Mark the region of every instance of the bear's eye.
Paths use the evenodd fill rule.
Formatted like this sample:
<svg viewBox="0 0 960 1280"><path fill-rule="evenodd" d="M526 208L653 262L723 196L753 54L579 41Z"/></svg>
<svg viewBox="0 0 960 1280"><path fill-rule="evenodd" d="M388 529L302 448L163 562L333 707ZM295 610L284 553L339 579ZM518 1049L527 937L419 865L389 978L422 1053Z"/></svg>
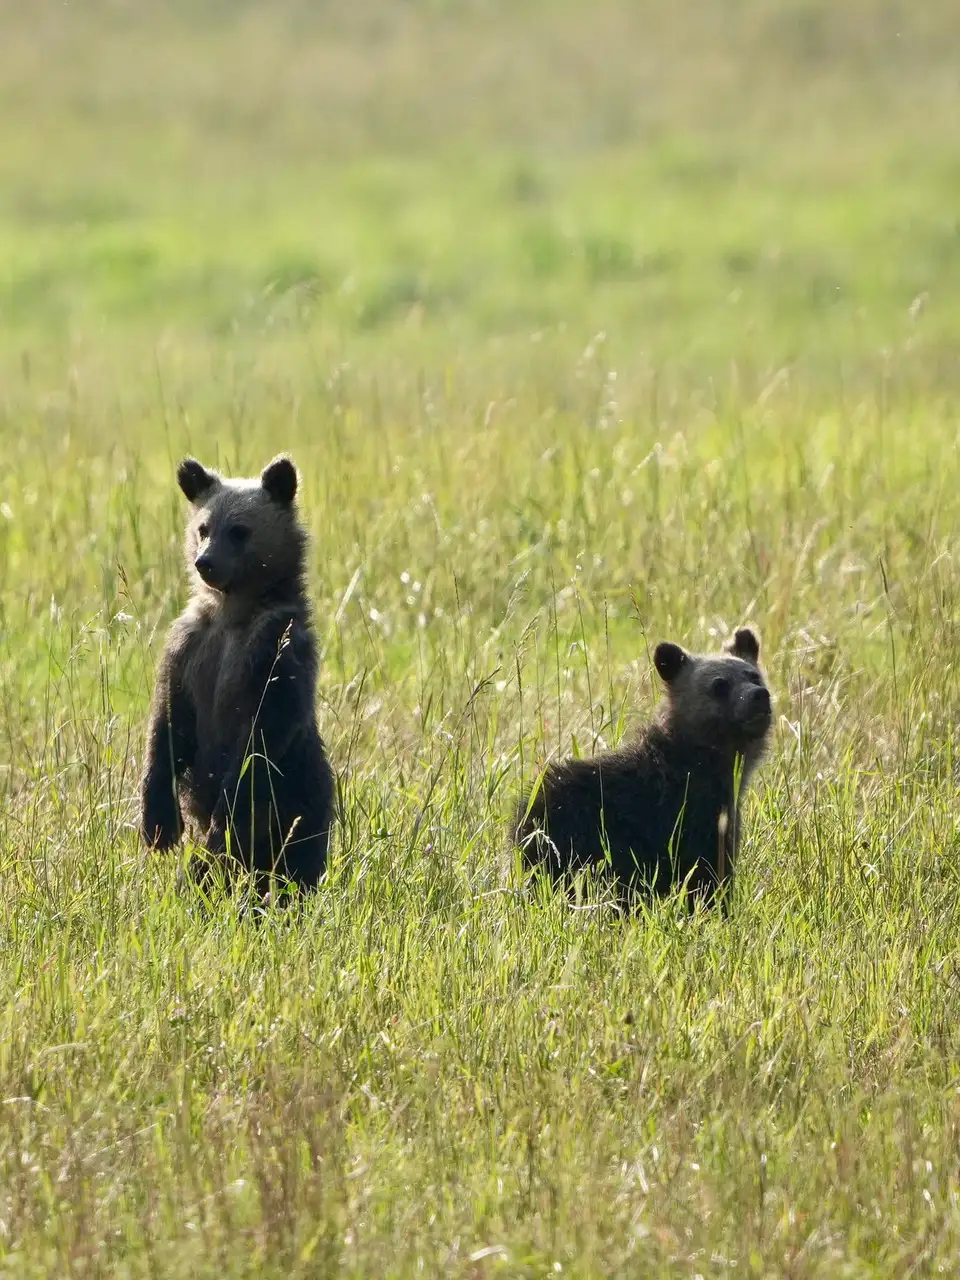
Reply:
<svg viewBox="0 0 960 1280"><path fill-rule="evenodd" d="M237 546L241 546L245 544L250 535L250 529L243 525L236 524L229 527L227 533L230 540Z"/></svg>
<svg viewBox="0 0 960 1280"><path fill-rule="evenodd" d="M206 523L202 523L198 528L198 534L201 539L206 539L209 535L209 525Z"/></svg>
<svg viewBox="0 0 960 1280"><path fill-rule="evenodd" d="M716 699L721 700L726 698L729 694L731 687L730 681L726 677L718 676L713 679L710 686L711 693Z"/></svg>

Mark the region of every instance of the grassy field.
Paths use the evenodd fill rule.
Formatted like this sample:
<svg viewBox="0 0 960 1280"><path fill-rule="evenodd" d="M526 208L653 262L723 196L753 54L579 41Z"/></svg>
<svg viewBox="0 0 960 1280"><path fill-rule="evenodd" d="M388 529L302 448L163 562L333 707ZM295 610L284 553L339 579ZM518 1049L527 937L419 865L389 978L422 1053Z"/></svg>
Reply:
<svg viewBox="0 0 960 1280"><path fill-rule="evenodd" d="M649 0L391 0L37 4L0 0L0 938L0 1275L924 1276L960 1269L960 759L960 488L957 468L960 317L960 19L951 0L707 0L660 6ZM225 901L208 914L177 888L178 859L145 854L133 830L143 726L164 631L186 597L174 463L183 452L247 475L284 447L299 461L323 665L320 722L341 779L343 813L328 881L300 916L250 920ZM505 844L503 819L521 782L552 754L617 743L657 702L649 654L659 638L710 648L742 619L759 624L778 714L774 747L752 793L732 916L689 918L670 900L625 922L591 893L576 906L525 885Z"/></svg>

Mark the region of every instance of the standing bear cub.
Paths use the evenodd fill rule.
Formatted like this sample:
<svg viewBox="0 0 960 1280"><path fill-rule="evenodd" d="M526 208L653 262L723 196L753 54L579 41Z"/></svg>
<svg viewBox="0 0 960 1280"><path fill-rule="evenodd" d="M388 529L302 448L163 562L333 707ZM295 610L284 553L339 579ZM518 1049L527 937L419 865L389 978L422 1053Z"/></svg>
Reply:
<svg viewBox="0 0 960 1280"><path fill-rule="evenodd" d="M557 881L589 866L608 867L624 900L642 888L663 894L681 883L708 905L732 879L739 839L740 800L766 745L772 721L771 698L759 669L759 641L753 630L740 629L721 655L692 655L675 643L659 643L653 659L667 692L656 718L625 746L591 759L573 759L549 765L532 793L528 792L518 806L513 835L531 866L545 867Z"/></svg>
<svg viewBox="0 0 960 1280"><path fill-rule="evenodd" d="M185 815L193 834L214 856L227 856L260 880L273 873L303 888L315 887L325 868L333 810L333 776L316 723L315 700L318 659L304 583L306 536L293 506L299 478L292 460L282 455L269 463L258 479L224 479L189 457L179 464L177 479L193 510L186 531L186 558L193 578L191 601L172 627L160 666L150 722L141 795L141 834L149 846L166 850L180 841Z"/></svg>

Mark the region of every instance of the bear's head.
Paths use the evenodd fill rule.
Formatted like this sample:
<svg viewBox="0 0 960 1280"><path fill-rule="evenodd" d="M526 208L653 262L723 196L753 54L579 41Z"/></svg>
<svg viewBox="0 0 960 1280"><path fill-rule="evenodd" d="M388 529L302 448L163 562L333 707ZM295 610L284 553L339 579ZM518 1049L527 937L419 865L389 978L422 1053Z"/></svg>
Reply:
<svg viewBox="0 0 960 1280"><path fill-rule="evenodd" d="M193 508L186 532L186 561L205 588L223 595L259 595L301 578L305 539L294 504L299 478L292 459L282 454L271 461L257 479L228 479L204 467L194 458L185 458L178 466L177 481Z"/></svg>
<svg viewBox="0 0 960 1280"><path fill-rule="evenodd" d="M656 669L665 685L667 697L663 720L671 736L695 749L717 751L723 754L739 754L749 762L759 758L772 726L772 705L770 693L759 667L760 645L758 635L750 628L740 628L725 646L722 653L714 655L691 655L676 643L665 642L658 645L654 657Z"/></svg>

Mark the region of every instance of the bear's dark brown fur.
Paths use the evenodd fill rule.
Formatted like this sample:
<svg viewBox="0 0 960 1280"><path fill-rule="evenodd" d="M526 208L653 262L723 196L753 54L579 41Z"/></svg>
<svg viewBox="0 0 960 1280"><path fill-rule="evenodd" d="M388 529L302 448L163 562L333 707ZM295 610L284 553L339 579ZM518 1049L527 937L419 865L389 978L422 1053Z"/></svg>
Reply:
<svg viewBox="0 0 960 1280"><path fill-rule="evenodd" d="M654 664L666 687L666 697L655 719L624 747L589 759L572 759L548 765L533 793L527 792L517 808L513 834L529 865L546 868L557 881L589 866L608 867L624 899L645 888L662 894L682 883L708 904L733 877L740 832L740 800L765 747L772 721L771 698L759 669L759 641L753 630L740 629L721 655L689 655L677 644L663 643L655 649Z"/></svg>
<svg viewBox="0 0 960 1280"><path fill-rule="evenodd" d="M186 815L193 836L216 856L229 854L245 869L286 878L303 888L315 887L325 868L334 801L333 777L316 723L317 652L303 578L306 537L293 505L299 479L292 460L282 456L274 459L256 480L225 479L188 457L178 466L178 484L194 508L186 532L186 558L194 581L190 603L171 629L158 673L141 788L141 829L149 846L167 850L180 840Z"/></svg>

